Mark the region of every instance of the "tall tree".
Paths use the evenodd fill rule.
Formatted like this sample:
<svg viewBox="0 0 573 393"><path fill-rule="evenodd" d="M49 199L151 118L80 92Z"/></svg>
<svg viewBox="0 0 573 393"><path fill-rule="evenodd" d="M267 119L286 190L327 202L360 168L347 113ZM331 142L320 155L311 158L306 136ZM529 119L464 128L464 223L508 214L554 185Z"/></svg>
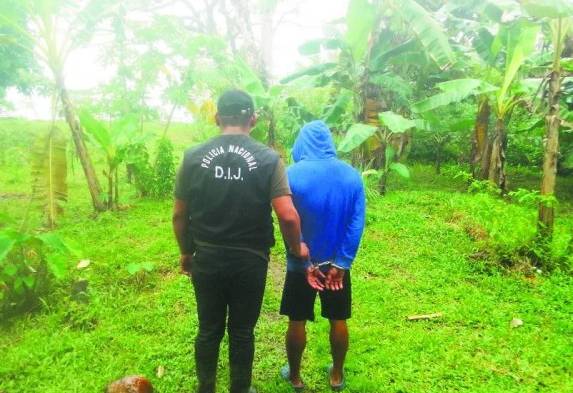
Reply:
<svg viewBox="0 0 573 393"><path fill-rule="evenodd" d="M92 0L79 9L77 3L70 0L24 0L20 1L6 0L2 5L8 9L19 9L27 18L14 18L12 13L0 13L0 22L4 25L25 36L33 45L23 45L22 49L29 50L34 47L33 55L50 70L53 82L59 98L61 102L65 117L71 131L76 150L86 177L93 206L96 211L106 210L101 197L102 190L84 140L83 134L73 105L66 87L64 69L67 58L72 51L86 42L94 31L95 24L109 3Z"/></svg>
<svg viewBox="0 0 573 393"><path fill-rule="evenodd" d="M186 19L186 25L192 32L220 37L226 40L234 56L239 56L245 58L247 62L256 72L265 85L269 85L272 81L272 55L275 32L280 25L285 21L285 16L295 12L298 7L298 2L288 4L283 0L207 0L200 2L189 0L181 0L191 14Z"/></svg>
<svg viewBox="0 0 573 393"><path fill-rule="evenodd" d="M541 192L542 200L539 205L538 224L538 233L544 241L550 240L552 236L554 223L554 204L547 202L554 196L556 181L559 150L559 131L561 126L560 109L560 99L562 76L561 56L564 50L566 38L572 26L573 5L565 0L548 0L542 3L531 1L523 1L523 7L534 17L549 20L553 56L548 81L546 125L545 148L543 166L543 173L541 185Z"/></svg>
<svg viewBox="0 0 573 393"><path fill-rule="evenodd" d="M29 41L27 36L11 25L0 23L0 102L4 97L7 88L15 86L22 91L29 91L31 82L29 77L31 70L36 70L37 66L32 53L33 47L33 42ZM21 24L25 22L26 16L22 9L18 7L9 7L8 4L0 4L0 12ZM26 50L22 50L22 46L26 46Z"/></svg>

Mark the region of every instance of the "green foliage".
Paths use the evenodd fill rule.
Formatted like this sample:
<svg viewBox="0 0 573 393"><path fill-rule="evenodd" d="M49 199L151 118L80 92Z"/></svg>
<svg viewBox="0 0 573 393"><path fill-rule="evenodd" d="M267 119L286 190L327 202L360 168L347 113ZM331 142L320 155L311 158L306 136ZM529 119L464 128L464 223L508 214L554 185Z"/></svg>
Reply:
<svg viewBox="0 0 573 393"><path fill-rule="evenodd" d="M167 138L159 138L156 143L156 152L152 162L145 144L139 143L128 146L125 160L128 173L128 178L132 181L141 197L164 198L172 195L175 178L175 171L174 148L173 143Z"/></svg>
<svg viewBox="0 0 573 393"><path fill-rule="evenodd" d="M416 126L416 123L412 120L404 118L400 115L390 111L379 113L379 119L381 123L387 127L393 134L402 133Z"/></svg>
<svg viewBox="0 0 573 393"><path fill-rule="evenodd" d="M282 79L280 82L285 84L305 76L314 76L321 75L323 72L332 70L336 68L337 63L323 63L321 64L314 65L296 72Z"/></svg>
<svg viewBox="0 0 573 393"><path fill-rule="evenodd" d="M161 138L157 144L157 151L154 166L154 184L152 194L156 197L165 197L171 195L173 191L175 176L174 150L172 142L166 138Z"/></svg>
<svg viewBox="0 0 573 393"><path fill-rule="evenodd" d="M138 125L139 122L137 117L133 115L127 115L120 119L111 122L110 127L106 126L103 122L95 118L87 109L81 111L79 116L81 124L91 139L105 154L107 165L107 169L104 173L108 180L108 208L113 208L118 206L118 178L117 173L119 165L125 161L128 152L133 151L130 146L141 144L147 139L148 135L140 133Z"/></svg>
<svg viewBox="0 0 573 393"><path fill-rule="evenodd" d="M419 52L419 47L418 42L414 39L410 39L400 44L387 49L385 40L380 40L380 44L382 48L374 50L372 54L372 58L370 61L370 65L375 72L383 72L387 66L389 62L399 62L401 58L406 57L414 52ZM372 81L375 82L378 76L374 75Z"/></svg>
<svg viewBox="0 0 573 393"><path fill-rule="evenodd" d="M497 88L481 80L473 79L459 79L440 83L436 85L442 92L416 103L412 107L412 111L416 113L428 112L440 107L448 105L452 103L458 103L471 96L490 93L497 90Z"/></svg>
<svg viewBox="0 0 573 393"><path fill-rule="evenodd" d="M438 177L430 166L409 164L411 180L402 179L397 173L389 172L389 191L384 198L379 198L377 178L367 176L369 198L365 234L353 270L353 318L349 320L353 345L345 368L349 393L377 392L393 379L392 389L418 393L440 393L446 391L513 393L538 389L568 393L573 386L568 371L571 367L571 304L565 301L573 290L573 281L567 270L540 273L527 262L527 246L535 236L536 209L485 193L467 193L465 181L453 178L451 170L465 167L455 162ZM57 234L82 244L82 253L93 262L82 273L90 283L89 305L70 301L67 285L55 285L40 312L11 320L8 326L0 326L0 390L13 393L40 391L47 393L99 391L109 382L125 374L144 374L150 377L156 390L166 392L191 391L196 388L195 368L189 352L197 331L196 304L188 278L178 274L177 251L171 232L172 199L138 199L124 182L119 183L130 209L91 216L80 170L70 171L68 214L63 216ZM285 269L284 247L279 241L272 253L261 316L257 328L257 353L265 353L255 361L255 387L264 392L288 393L290 388L279 379L276 371L285 363L284 350L281 345L287 320L277 317ZM0 226L23 216L27 200L16 196L28 193L30 182L26 151L36 131L50 131L49 123L2 120L0 126L11 149L6 151L5 170L0 172ZM319 317L315 323L307 325L309 341L305 354L305 381L310 391L327 392L323 367L329 359L328 321ZM559 177L557 196L560 201L551 257L571 260L571 203L572 177ZM173 123L168 134L179 158L183 150L207 137L197 125ZM329 100L328 90L296 91L301 106L318 112ZM511 172L511 187L533 189L539 184L537 169ZM155 270L143 273L143 285L125 269L131 262L151 261ZM432 321L406 322L407 315L443 311L444 317ZM224 358L219 373L220 391L228 391L227 364ZM98 171L105 168L103 152L92 150ZM523 319L524 326L514 329L508 326L513 317ZM163 130L160 123L146 123L143 130ZM462 118L462 114L448 111L438 117ZM154 376L160 364L166 369L163 379Z"/></svg>
<svg viewBox="0 0 573 393"><path fill-rule="evenodd" d="M63 205L67 200L68 196L67 175L67 139L57 127L53 127L51 131L45 135L39 136L35 147L32 151L32 177L33 181L32 190L33 197L41 203L47 222L48 227L54 227L56 223L58 215L63 212Z"/></svg>
<svg viewBox="0 0 573 393"><path fill-rule="evenodd" d="M558 201L555 195L541 195L538 190L530 190L522 188L519 188L515 191L509 192L508 196L512 198L521 204L532 207L536 207L540 205L544 205L550 207L555 207L558 205Z"/></svg>
<svg viewBox="0 0 573 393"><path fill-rule="evenodd" d="M145 197L150 196L154 187L154 176L152 167L150 163L150 158L147 147L144 143L137 143L129 146L126 150L126 156L125 160L127 171L128 181L134 184L140 196Z"/></svg>
<svg viewBox="0 0 573 393"><path fill-rule="evenodd" d="M126 266L126 269L130 275L135 275L142 272L151 272L155 269L153 263L149 262L142 262L140 263L131 263Z"/></svg>
<svg viewBox="0 0 573 393"><path fill-rule="evenodd" d="M349 105L351 105L353 97L352 91L345 89L341 89L338 93L335 101L331 104L326 106L323 113L322 118L329 126L333 126L340 125L345 114L349 112Z"/></svg>
<svg viewBox="0 0 573 393"><path fill-rule="evenodd" d="M330 50L335 49L342 49L344 46L344 42L338 39L334 38L321 38L308 41L303 44L299 47L299 53L309 56L318 54L322 49L326 49Z"/></svg>
<svg viewBox="0 0 573 393"><path fill-rule="evenodd" d="M475 179L471 173L461 170L456 170L455 168L452 174L454 179L460 179L464 181L467 185L467 190L469 193L480 194L484 194L494 196L500 196L501 192L499 188L496 184L488 180Z"/></svg>
<svg viewBox="0 0 573 393"><path fill-rule="evenodd" d="M500 89L497 94L497 112L501 118L513 107L507 103L509 90L516 77L517 73L527 58L534 50L540 29L538 25L529 24L525 22L515 24L509 28L505 35L501 34L496 37L496 39L505 39L505 44L508 49L506 65L502 84Z"/></svg>
<svg viewBox="0 0 573 393"><path fill-rule="evenodd" d="M111 122L110 127L106 126L103 122L95 118L89 111L84 109L80 113L79 117L81 123L85 130L91 138L105 154L110 171L115 170L120 163L122 163L125 157L125 151L129 145L144 142L148 135L142 135L139 131L138 123L139 119L131 114L119 119Z"/></svg>
<svg viewBox="0 0 573 393"><path fill-rule="evenodd" d="M73 253L59 236L53 233L29 234L10 228L0 229L0 315L8 315L32 309L38 305L41 297L46 295L52 288L53 280L61 280L66 277L70 257Z"/></svg>
<svg viewBox="0 0 573 393"><path fill-rule="evenodd" d="M345 41L350 48L353 58L355 62L360 62L363 58L368 47L369 37L376 21L376 11L374 5L367 0L350 0L346 17L347 30L345 38Z"/></svg>
<svg viewBox="0 0 573 393"><path fill-rule="evenodd" d="M365 195L368 202L373 201L381 197L381 195L378 189L378 185L381 175L380 171L373 169L369 169L362 172L361 171L361 175L365 189Z"/></svg>
<svg viewBox="0 0 573 393"><path fill-rule="evenodd" d="M410 178L410 173L408 167L401 163L395 162L393 162L389 164L389 169L398 173L401 177L406 178Z"/></svg>
<svg viewBox="0 0 573 393"><path fill-rule="evenodd" d="M384 5L389 5L389 9L395 13L408 27L411 32L415 35L416 39L420 42L428 56L440 67L444 68L451 64L454 60L453 52L448 42L448 39L439 23L432 17L430 13L414 0L394 0L385 2Z"/></svg>
<svg viewBox="0 0 573 393"><path fill-rule="evenodd" d="M375 126L359 123L357 123L352 125L345 135L338 147L339 151L347 153L357 148L376 133L377 129Z"/></svg>
<svg viewBox="0 0 573 393"><path fill-rule="evenodd" d="M552 19L568 17L569 16L573 16L573 4L566 0L544 0L543 2L532 0L524 0L522 3L523 8L531 15L538 18L552 18Z"/></svg>
<svg viewBox="0 0 573 393"><path fill-rule="evenodd" d="M25 10L15 0L5 0L0 3L0 13L2 16L0 19L0 100L4 97L5 91L8 87L15 86L20 90L26 92L30 91L32 79L30 74L37 71L37 65L32 54L33 44L25 33L20 30L17 26L25 24L26 18Z"/></svg>
<svg viewBox="0 0 573 393"><path fill-rule="evenodd" d="M399 75L396 75L390 72L385 72L387 73L374 75L370 80L370 82L377 85L389 96L389 100L397 107L409 107L414 90L410 82Z"/></svg>
<svg viewBox="0 0 573 393"><path fill-rule="evenodd" d="M496 184L488 180L472 179L468 187L468 192L473 193L481 193L498 196L502 194L500 190L496 185Z"/></svg>

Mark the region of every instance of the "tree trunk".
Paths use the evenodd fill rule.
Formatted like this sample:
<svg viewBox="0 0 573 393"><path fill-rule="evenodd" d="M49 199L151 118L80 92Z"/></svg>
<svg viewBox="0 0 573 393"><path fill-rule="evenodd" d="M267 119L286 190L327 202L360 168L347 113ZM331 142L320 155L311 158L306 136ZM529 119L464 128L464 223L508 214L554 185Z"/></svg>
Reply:
<svg viewBox="0 0 573 393"><path fill-rule="evenodd" d="M83 168L86 178L94 209L97 211L105 211L105 206L101 198L102 190L94 169L91 159L83 138L83 133L77 118L74 112L74 109L70 100L62 79L60 76L57 80L57 84L66 120L70 128L77 153Z"/></svg>
<svg viewBox="0 0 573 393"><path fill-rule="evenodd" d="M378 190L381 195L385 195L386 194L387 184L387 179L388 175L389 167L386 163L386 144L383 144L383 145L380 152L380 160L381 164L380 168L381 174L378 185Z"/></svg>
<svg viewBox="0 0 573 393"><path fill-rule="evenodd" d="M410 141L410 135L407 131L402 133L398 134L397 138L398 140L396 144L395 139L393 140L396 153L396 161L398 161L402 159L405 149L408 145Z"/></svg>
<svg viewBox="0 0 573 393"><path fill-rule="evenodd" d="M472 141L472 152L470 164L471 166L471 172L474 178L482 178L483 170L483 161L488 160L489 159L487 150L489 145L488 140L488 131L489 119L491 111L489 101L486 96L480 100L478 108Z"/></svg>
<svg viewBox="0 0 573 393"><path fill-rule="evenodd" d="M116 208L118 208L119 204L119 192L118 171L119 167L116 167L115 171L114 188L115 186L114 194L115 192L114 199L114 203Z"/></svg>
<svg viewBox="0 0 573 393"><path fill-rule="evenodd" d="M386 193L387 187L387 183L388 171L386 170L385 169L380 177L378 186L379 190L379 192L381 195L385 195Z"/></svg>
<svg viewBox="0 0 573 393"><path fill-rule="evenodd" d="M268 139L268 146L272 148L275 148L276 144L276 123L274 115L272 109L269 109L269 118Z"/></svg>
<svg viewBox="0 0 573 393"><path fill-rule="evenodd" d="M132 184L135 170L135 168L134 164L132 164L128 163L127 165L126 163L127 180L128 184Z"/></svg>
<svg viewBox="0 0 573 393"><path fill-rule="evenodd" d="M107 178L108 176L108 197L107 206L109 210L113 209L114 204L113 199L114 201L113 195L114 197L113 190L114 190L113 185L113 170L110 165L110 167L108 167Z"/></svg>
<svg viewBox="0 0 573 393"><path fill-rule="evenodd" d="M480 169L479 175L479 179L487 179L489 174L489 170L491 157L492 147L492 143L488 138L484 147L483 156L482 155L479 171Z"/></svg>
<svg viewBox="0 0 573 393"><path fill-rule="evenodd" d="M363 122L372 126L379 128L380 124L378 114L384 110L383 104L378 98L378 92L367 84L360 89L360 94L354 105L358 106L362 109L354 115L356 122ZM363 145L361 159L353 163L354 166L366 165L373 156L374 160L374 168L384 168L385 159L384 155L386 146L383 142L381 147L371 150L369 147L369 143L368 141Z"/></svg>
<svg viewBox="0 0 573 393"><path fill-rule="evenodd" d="M173 116L175 111L177 107L177 104L173 104L173 105L168 117L167 122L162 135L162 138L166 138L167 133L172 122Z"/></svg>
<svg viewBox="0 0 573 393"><path fill-rule="evenodd" d="M488 179L496 184L501 191L505 193L506 189L505 161L506 157L507 138L504 119L500 119L498 118L496 122L496 127L495 136L492 145L489 169Z"/></svg>
<svg viewBox="0 0 573 393"><path fill-rule="evenodd" d="M275 31L273 24L273 18L275 11L275 7L266 7L262 20L260 54L260 70L263 81L268 85L272 84L274 81L273 75L271 75L271 71L273 68L273 46Z"/></svg>
<svg viewBox="0 0 573 393"><path fill-rule="evenodd" d="M436 174L439 175L441 174L442 153L443 150L443 146L440 142L437 147L435 164Z"/></svg>
<svg viewBox="0 0 573 393"><path fill-rule="evenodd" d="M541 196L547 196L553 195L555 191L557 168L559 149L559 129L560 125L559 110L559 94L561 87L561 78L559 66L552 71L549 83L549 94L548 98L549 104L549 110L546 119L546 138L542 180L541 187ZM550 239L553 233L554 217L554 208L544 203L540 203L539 207L538 222L538 234L545 239Z"/></svg>

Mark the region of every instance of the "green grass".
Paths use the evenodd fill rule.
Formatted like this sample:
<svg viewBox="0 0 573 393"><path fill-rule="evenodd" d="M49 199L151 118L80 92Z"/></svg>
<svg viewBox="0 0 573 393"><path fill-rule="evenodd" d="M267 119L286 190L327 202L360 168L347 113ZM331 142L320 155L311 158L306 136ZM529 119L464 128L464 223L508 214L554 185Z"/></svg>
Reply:
<svg viewBox="0 0 573 393"><path fill-rule="evenodd" d="M485 194L466 194L462 183L446 175L436 177L428 166L413 166L411 182L392 179L388 196L369 201L366 233L353 272L353 317L349 322L352 341L347 363L348 392L573 392L573 277L558 272L548 275L502 270L484 260L484 249L510 252L533 237L536 213L533 207L515 205ZM83 271L74 270L76 261L70 261L70 279L60 284L39 312L11 319L0 326L0 393L37 392L98 392L110 381L132 373L148 375L159 392L193 392L195 381L192 347L197 328L194 298L189 280L178 274L177 250L170 230L171 201L138 200L129 185L123 185L121 199L126 209L93 217L81 170L78 163L70 179L70 199L58 233L78 246L82 258L90 259L91 265ZM257 330L255 385L262 392L290 392L277 374L285 360L283 342L286 320L278 315L285 263L280 244L273 250L262 313ZM30 188L25 147L13 147L5 156L0 173L0 212L17 221L23 216ZM303 373L309 392L327 392L324 367L329 363L328 322L319 320L310 324ZM554 248L559 252L568 240L573 226L571 203L564 192L559 210ZM82 305L71 300L69 280L89 279L90 302ZM194 140L193 131L179 124L172 132L178 152ZM129 262L152 262L156 269L140 279L130 276L125 267ZM227 341L221 350L219 390L223 393L228 385ZM407 315L442 311L443 317L429 321L407 322ZM524 326L514 329L510 328L511 318L522 318ZM21 130L26 123L36 130L42 125L21 122L10 127ZM165 376L155 377L158 366L165 366ZM522 174L528 182L535 183L534 175ZM33 222L40 223L40 217L33 214Z"/></svg>

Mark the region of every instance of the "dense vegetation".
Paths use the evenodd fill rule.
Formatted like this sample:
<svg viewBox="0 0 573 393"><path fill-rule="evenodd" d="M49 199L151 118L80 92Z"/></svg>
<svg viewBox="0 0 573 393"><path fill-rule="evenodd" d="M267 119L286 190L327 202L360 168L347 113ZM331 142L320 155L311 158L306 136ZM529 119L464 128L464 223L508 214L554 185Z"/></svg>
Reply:
<svg viewBox="0 0 573 393"><path fill-rule="evenodd" d="M354 274L356 293L348 371L350 392L533 391L573 391L573 302L573 104L573 7L567 0L528 1L350 0L346 17L329 25L326 36L300 45L306 66L277 82L270 69L273 24L292 11L284 1L231 2L207 0L202 7L186 1L174 1L186 10L186 17L160 12L171 2L127 1L6 0L0 3L0 97L10 87L53 97L53 120L0 119L0 353L0 392L100 391L108 381L134 373L148 375L160 392L192 392L194 381L191 351L196 325L190 284L177 270L177 253L170 227L171 194L176 167L184 149L216 134L214 99L229 86L245 89L255 98L260 119L252 136L276 148L287 162L295 135L304 122L321 117L332 128L340 155L361 170L368 192L367 229ZM263 391L289 391L277 375L285 360L281 342L286 323L277 313L284 270L283 250L279 244L274 250L258 336L256 384ZM68 54L81 47L101 50L115 75L96 90L81 94L67 89L65 67ZM311 325L306 380L312 391L323 391L328 353L324 320ZM408 322L407 315L438 313L442 316L426 321ZM175 122L177 114L186 114L193 121ZM149 97L160 93L160 106ZM221 373L221 386L226 387L226 373ZM0 98L0 110L11 104Z"/></svg>

